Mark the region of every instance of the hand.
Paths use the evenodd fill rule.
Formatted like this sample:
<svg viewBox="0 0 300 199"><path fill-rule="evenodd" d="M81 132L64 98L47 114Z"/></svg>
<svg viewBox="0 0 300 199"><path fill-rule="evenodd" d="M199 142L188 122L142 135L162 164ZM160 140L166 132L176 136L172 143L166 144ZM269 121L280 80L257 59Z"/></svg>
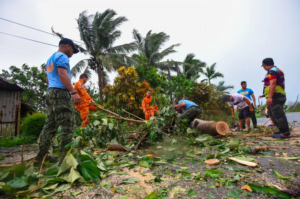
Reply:
<svg viewBox="0 0 300 199"><path fill-rule="evenodd" d="M92 105L96 105L96 104L93 100L91 103Z"/></svg>
<svg viewBox="0 0 300 199"><path fill-rule="evenodd" d="M256 104L254 104L254 108L256 108Z"/></svg>
<svg viewBox="0 0 300 199"><path fill-rule="evenodd" d="M262 98L264 96L260 95L259 98Z"/></svg>
<svg viewBox="0 0 300 199"><path fill-rule="evenodd" d="M234 115L232 115L232 119L234 122L235 118Z"/></svg>
<svg viewBox="0 0 300 199"><path fill-rule="evenodd" d="M81 103L81 98L80 97L77 93L73 95L72 96L74 100L75 105L80 105Z"/></svg>
<svg viewBox="0 0 300 199"><path fill-rule="evenodd" d="M253 112L255 110L251 107L249 107L250 112Z"/></svg>
<svg viewBox="0 0 300 199"><path fill-rule="evenodd" d="M273 104L273 102L272 98L268 98L266 102L268 108L269 107Z"/></svg>

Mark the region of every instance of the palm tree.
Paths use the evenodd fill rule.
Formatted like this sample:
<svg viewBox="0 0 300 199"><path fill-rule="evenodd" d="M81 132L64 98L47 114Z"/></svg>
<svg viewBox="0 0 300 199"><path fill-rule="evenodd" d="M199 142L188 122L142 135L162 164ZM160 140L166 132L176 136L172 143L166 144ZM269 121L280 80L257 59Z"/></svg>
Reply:
<svg viewBox="0 0 300 199"><path fill-rule="evenodd" d="M232 85L226 85L228 86L224 85L225 83L225 81L221 81L217 84L219 85L214 85L216 90L219 91L226 93L224 94L229 94L228 90L227 92L226 90L230 89L234 89L234 86Z"/></svg>
<svg viewBox="0 0 300 199"><path fill-rule="evenodd" d="M195 80L199 78L201 76L198 74L203 72L203 68L206 66L206 63L199 60L200 59L195 59L195 54L191 53L189 53L186 57L183 62L178 64L176 62L175 66L177 70L177 73L178 75L183 74L186 78ZM180 65L182 65L182 72L179 66Z"/></svg>
<svg viewBox="0 0 300 199"><path fill-rule="evenodd" d="M218 72L215 71L216 63L212 64L210 67L206 67L206 70L203 72L202 72L206 77L206 79L204 79L200 82L208 81L210 86L211 84L211 80L214 79L218 78L219 77L224 77L224 75L222 73Z"/></svg>
<svg viewBox="0 0 300 199"><path fill-rule="evenodd" d="M82 71L90 75L90 70L95 71L98 75L99 90L100 96L101 104L103 104L103 87L106 83L105 78L107 81L107 73L115 70L121 66L127 66L136 62L133 59L125 55L136 50L136 43L134 42L117 46L113 46L114 42L121 36L121 31L116 28L126 21L127 21L127 18L122 16L120 17L116 17L117 14L114 10L108 9L101 13L98 12L94 15L87 15L86 11L79 14L79 18L77 19L78 27L81 39L84 43L85 49L81 48L80 50L81 52L89 54L90 58L79 61L71 70L71 75L76 76ZM63 36L58 33L55 34L61 37Z"/></svg>
<svg viewBox="0 0 300 199"><path fill-rule="evenodd" d="M173 53L178 52L173 49L181 44L175 44L170 46L163 50L162 49L163 46L169 39L171 37L163 32L157 33L152 33L151 29L146 35L147 36L143 38L139 32L135 29L133 31L133 35L138 51L139 54L146 57L147 59L147 65L149 66L153 66L161 70L168 70L169 67L170 69L170 62L164 61L162 61L165 57Z"/></svg>

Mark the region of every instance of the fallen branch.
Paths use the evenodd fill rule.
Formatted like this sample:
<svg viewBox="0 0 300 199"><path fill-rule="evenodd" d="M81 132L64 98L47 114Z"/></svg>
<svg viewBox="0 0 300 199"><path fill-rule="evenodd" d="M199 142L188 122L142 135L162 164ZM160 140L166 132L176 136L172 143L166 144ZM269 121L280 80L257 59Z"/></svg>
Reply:
<svg viewBox="0 0 300 199"><path fill-rule="evenodd" d="M123 109L121 110L128 114L137 118L143 121L145 121L145 120L131 113L126 111L126 110Z"/></svg>
<svg viewBox="0 0 300 199"><path fill-rule="evenodd" d="M135 152L136 151L141 143L145 138L148 134L148 132L144 134L144 135L137 144L134 148Z"/></svg>
<svg viewBox="0 0 300 199"><path fill-rule="evenodd" d="M17 162L17 163L2 165L0 165L0 168L4 168L11 167L14 165L18 165L23 163L21 162ZM24 162L25 162L33 159L37 156L36 155L32 156L32 157L28 159L23 161Z"/></svg>
<svg viewBox="0 0 300 199"><path fill-rule="evenodd" d="M144 123L144 121L131 119L125 118L113 112L108 110L101 107L97 104L93 104L96 108L102 111L110 114L116 116L115 119L123 120L125 121L139 123Z"/></svg>

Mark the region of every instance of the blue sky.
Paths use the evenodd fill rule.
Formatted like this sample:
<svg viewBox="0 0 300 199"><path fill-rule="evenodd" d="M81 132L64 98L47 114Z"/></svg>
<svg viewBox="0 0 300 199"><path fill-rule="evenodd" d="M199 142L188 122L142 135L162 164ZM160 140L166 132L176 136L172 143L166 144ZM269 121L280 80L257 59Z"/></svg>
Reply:
<svg viewBox="0 0 300 199"><path fill-rule="evenodd" d="M170 1L152 0L151 2L142 0L115 0L105 1L87 0L83 1L71 0L60 1L56 0L0 0L0 17L21 23L50 32L52 26L57 31L74 40L80 40L76 20L80 12L87 10L91 15L97 11L101 12L108 8L114 9L119 15L126 16L129 21L124 23L120 28L122 36L115 45L133 41L132 32L134 28L144 35L150 30L154 32L164 32L172 36L166 46L181 42L181 47L175 49L179 52L167 57L170 59L182 61L188 53L195 53L196 57L210 65L216 62L218 71L222 72L226 78L213 80L213 84L225 80L226 84L234 85L235 89L230 92L235 93L240 87L240 82L244 80L248 82L248 87L252 88L257 96L262 93L262 80L266 72L260 66L263 58L272 57L278 67L284 71L286 78L286 89L288 101L294 101L300 92L296 82L300 72L299 64L300 28L300 1L296 0L192 0L181 1L177 0ZM38 66L45 62L57 48L15 38L0 34L0 69L8 69L10 65L21 66L24 62L30 66ZM0 31L33 39L57 45L59 41L58 38L0 20ZM71 57L71 67L86 56L82 54ZM110 78L112 83L116 73L111 73ZM92 81L97 83L97 78L93 75Z"/></svg>

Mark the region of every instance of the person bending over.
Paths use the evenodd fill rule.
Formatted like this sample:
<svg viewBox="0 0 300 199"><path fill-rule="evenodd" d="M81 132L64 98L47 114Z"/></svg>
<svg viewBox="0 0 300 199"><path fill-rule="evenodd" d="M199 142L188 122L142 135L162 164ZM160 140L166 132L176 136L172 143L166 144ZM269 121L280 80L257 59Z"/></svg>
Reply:
<svg viewBox="0 0 300 199"><path fill-rule="evenodd" d="M244 119L246 122L246 131L249 131L250 127L250 123L251 113L252 112L254 111L250 100L246 97L240 94L235 94L231 95L224 95L223 98L224 101L228 102L229 105L231 109L232 117L233 122L234 120L234 105L236 105L238 107L239 111L239 116L238 114L240 127L241 129L242 127Z"/></svg>
<svg viewBox="0 0 300 199"><path fill-rule="evenodd" d="M179 102L175 101L173 106L177 112L183 112L179 117L180 120L186 119L188 123L186 124L190 125L194 119L200 115L201 114L201 110L199 106L195 103L191 101L187 100L180 100Z"/></svg>

